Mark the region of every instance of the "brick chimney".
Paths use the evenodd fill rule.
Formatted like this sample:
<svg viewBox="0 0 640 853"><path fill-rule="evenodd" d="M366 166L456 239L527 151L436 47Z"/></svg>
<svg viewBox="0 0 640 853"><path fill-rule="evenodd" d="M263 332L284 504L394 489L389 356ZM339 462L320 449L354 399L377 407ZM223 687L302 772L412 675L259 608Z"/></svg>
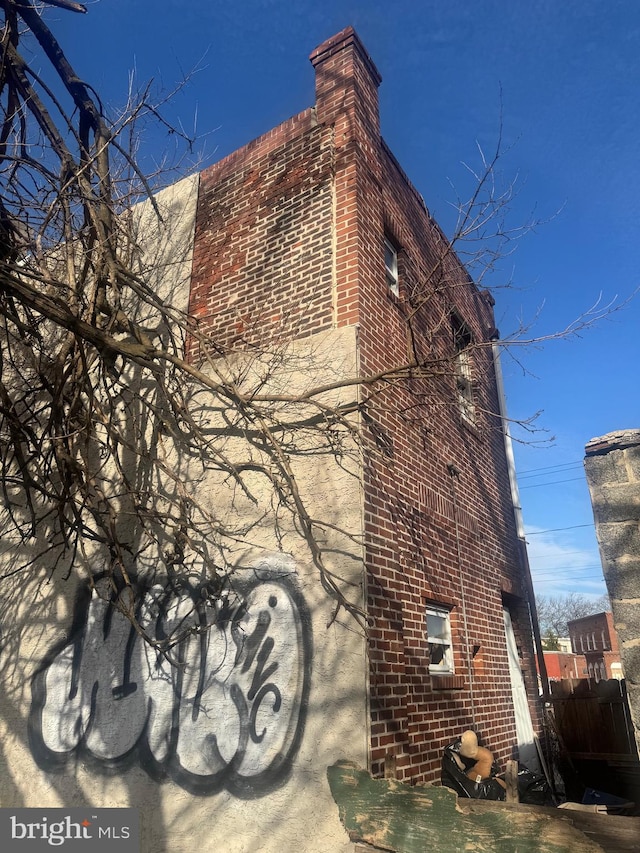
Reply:
<svg viewBox="0 0 640 853"><path fill-rule="evenodd" d="M382 78L354 29L349 26L315 49L309 57L316 74L316 109L318 121L324 124L334 124L336 132L336 147L341 148L352 140L362 140L371 137L377 142L380 135L378 87Z"/></svg>
<svg viewBox="0 0 640 853"><path fill-rule="evenodd" d="M368 282L376 284L384 280L382 199L380 185L382 177L378 89L381 77L354 29L349 27L321 44L309 57L316 74L316 113L319 124L333 127L335 161L335 228L334 323L338 326L362 323L363 294Z"/></svg>

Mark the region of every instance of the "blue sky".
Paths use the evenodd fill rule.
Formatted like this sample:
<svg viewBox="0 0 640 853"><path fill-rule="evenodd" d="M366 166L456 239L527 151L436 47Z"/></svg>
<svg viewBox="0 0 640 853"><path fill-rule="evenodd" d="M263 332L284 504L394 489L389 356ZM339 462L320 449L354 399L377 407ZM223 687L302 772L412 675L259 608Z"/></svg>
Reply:
<svg viewBox="0 0 640 853"><path fill-rule="evenodd" d="M46 16L79 73L114 107L125 102L130 71L169 90L195 66L200 69L167 109L170 117L202 135L205 163L211 163L314 102L314 76L307 56L317 45L349 24L356 28L383 77L380 93L382 134L446 232L453 226L454 185L463 196L472 184L463 163L478 165L476 143L489 152L495 145L502 111L505 155L499 166L507 181L515 177L519 191L510 215L514 226L535 218L545 221L523 240L495 278L497 323L503 336L535 318L530 335L546 336L562 330L594 304L626 299L640 286L640 4L610 0L499 2L495 0L362 0L205 2L177 0L95 0L84 17L50 8ZM531 564L537 590L551 595L575 590L596 595L605 592L582 461L586 441L613 430L640 426L640 398L637 379L640 297L581 336L518 349L516 360L506 356L503 363L510 415L518 421L540 412L537 425L546 432L527 433L514 427L523 511L529 535ZM171 141L158 135L145 140L151 151L158 152ZM498 285L511 278L514 287L502 290Z"/></svg>

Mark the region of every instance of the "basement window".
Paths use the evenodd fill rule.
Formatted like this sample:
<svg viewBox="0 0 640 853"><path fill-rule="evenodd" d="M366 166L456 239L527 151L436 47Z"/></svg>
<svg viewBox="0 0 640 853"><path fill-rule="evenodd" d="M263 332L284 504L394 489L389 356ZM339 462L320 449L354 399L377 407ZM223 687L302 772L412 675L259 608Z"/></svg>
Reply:
<svg viewBox="0 0 640 853"><path fill-rule="evenodd" d="M429 604L426 608L426 622L427 638L430 662L429 669L429 674L450 674L454 673L450 618L450 611L445 608Z"/></svg>
<svg viewBox="0 0 640 853"><path fill-rule="evenodd" d="M398 252L394 245L389 240L385 238L384 245L385 267L387 285L389 290L394 296L399 297L398 257Z"/></svg>

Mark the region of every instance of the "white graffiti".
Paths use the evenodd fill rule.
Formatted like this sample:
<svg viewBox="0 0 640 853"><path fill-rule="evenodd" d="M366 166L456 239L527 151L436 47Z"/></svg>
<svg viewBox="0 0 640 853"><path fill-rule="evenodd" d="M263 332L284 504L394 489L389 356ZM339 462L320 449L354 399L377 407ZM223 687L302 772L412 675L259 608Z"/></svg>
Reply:
<svg viewBox="0 0 640 853"><path fill-rule="evenodd" d="M93 592L77 635L53 656L35 681L30 735L33 752L42 765L52 768L62 766L75 751L111 768L136 756L153 775L167 775L194 793L212 793L224 787L241 796L258 796L285 779L298 746L304 725L310 665L310 629L304 603L291 582L283 578L255 579L231 604L228 598L208 595L206 587L196 584L178 589L156 585L145 592L138 613L139 626L155 639L179 638L171 650L173 664L149 645L102 593Z"/></svg>

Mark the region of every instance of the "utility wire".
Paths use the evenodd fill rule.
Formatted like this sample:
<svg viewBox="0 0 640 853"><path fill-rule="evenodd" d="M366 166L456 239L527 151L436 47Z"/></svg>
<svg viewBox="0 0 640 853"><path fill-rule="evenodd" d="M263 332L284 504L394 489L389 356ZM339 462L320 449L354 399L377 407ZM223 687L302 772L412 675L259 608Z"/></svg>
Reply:
<svg viewBox="0 0 640 853"><path fill-rule="evenodd" d="M544 534L552 532L560 532L562 531L580 528L593 527L596 525L592 522L593 523L575 525L566 527L549 529L538 531L526 532L525 537Z"/></svg>
<svg viewBox="0 0 640 853"><path fill-rule="evenodd" d="M580 468L582 470L582 464L571 464L564 466L557 466L553 468L541 469L537 472L522 473L518 473L518 479L528 479L541 477L550 474L563 473Z"/></svg>
<svg viewBox="0 0 640 853"><path fill-rule="evenodd" d="M529 469L519 472L519 476L527 475L532 475L537 472L546 471L550 471L565 467L572 466L582 465L582 460L576 460L578 461L573 461L550 466Z"/></svg>
<svg viewBox="0 0 640 853"><path fill-rule="evenodd" d="M602 568L600 564L589 564L591 565L579 566L564 566L542 567L537 570L538 572L543 573L555 571L564 571L574 573L578 573L581 571L588 571ZM532 568L532 571L536 571L536 568Z"/></svg>
<svg viewBox="0 0 640 853"><path fill-rule="evenodd" d="M584 477L577 477L575 478L570 478L558 481L553 481L545 483L524 485L519 488L523 489L543 487L558 484L577 481L584 481Z"/></svg>
<svg viewBox="0 0 640 853"><path fill-rule="evenodd" d="M532 569L532 574L535 579L549 579L561 574L564 576L572 576L593 577L599 576L598 571L599 569L601 574L601 567L597 566L585 567L590 570L589 573L585 573L586 570L575 570L569 567L561 567L538 572L534 569ZM590 573L595 570L596 574Z"/></svg>
<svg viewBox="0 0 640 853"><path fill-rule="evenodd" d="M541 560L548 559L556 560L559 556L556 554L540 554L536 556L536 562ZM562 551L561 555L563 558L570 555L579 554L584 554L587 549L580 549L572 551Z"/></svg>

